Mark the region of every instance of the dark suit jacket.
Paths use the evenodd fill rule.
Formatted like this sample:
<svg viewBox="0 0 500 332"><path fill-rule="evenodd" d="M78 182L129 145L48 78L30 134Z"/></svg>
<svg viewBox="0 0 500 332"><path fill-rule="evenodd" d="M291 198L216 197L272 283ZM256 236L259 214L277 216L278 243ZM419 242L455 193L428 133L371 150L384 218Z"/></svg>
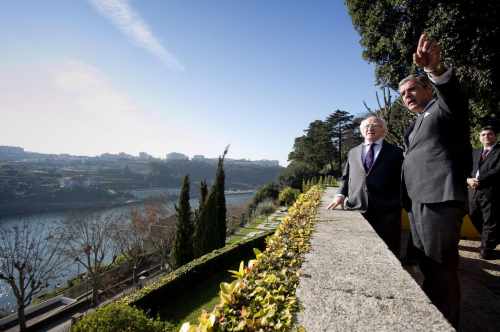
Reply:
<svg viewBox="0 0 500 332"><path fill-rule="evenodd" d="M384 141L383 142L381 149L372 167L368 173L364 169L362 161L362 144L351 149L348 154L348 159L345 165L342 180L343 181L338 193L347 197L346 208L360 210L364 213L369 207L380 210L387 210L401 207L400 200L400 179L401 167L403 160L403 154L401 149Z"/></svg>
<svg viewBox="0 0 500 332"><path fill-rule="evenodd" d="M411 141L405 136L406 150L403 166L403 174L404 188L412 201L423 203L437 203L449 201L467 202L466 178L470 172L471 166L471 148L469 138L469 130L467 101L459 90L457 79L453 76L448 83L436 86L437 98L431 102L424 113L418 116L414 124L414 135Z"/></svg>
<svg viewBox="0 0 500 332"><path fill-rule="evenodd" d="M486 199L498 201L500 193L500 143L495 144L485 160L480 163L480 157L482 152L482 148L473 150L473 168L470 177L475 177L479 168L479 184L477 191L481 192Z"/></svg>

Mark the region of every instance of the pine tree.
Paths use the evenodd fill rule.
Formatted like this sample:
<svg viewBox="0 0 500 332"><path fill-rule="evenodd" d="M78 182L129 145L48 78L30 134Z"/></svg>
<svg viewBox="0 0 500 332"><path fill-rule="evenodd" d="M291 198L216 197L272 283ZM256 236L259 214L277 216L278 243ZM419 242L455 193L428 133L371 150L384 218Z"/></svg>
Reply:
<svg viewBox="0 0 500 332"><path fill-rule="evenodd" d="M175 207L177 220L176 229L176 234L174 246L174 265L178 267L190 261L194 258L193 249L193 237L194 227L191 209L189 201L190 197L190 189L189 176L185 175L183 182L178 204L179 205Z"/></svg>

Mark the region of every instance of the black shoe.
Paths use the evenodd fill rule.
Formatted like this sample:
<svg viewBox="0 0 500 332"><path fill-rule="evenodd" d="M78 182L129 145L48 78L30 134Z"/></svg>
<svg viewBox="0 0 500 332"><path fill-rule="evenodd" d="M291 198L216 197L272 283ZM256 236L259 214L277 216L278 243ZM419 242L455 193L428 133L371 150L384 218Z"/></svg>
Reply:
<svg viewBox="0 0 500 332"><path fill-rule="evenodd" d="M485 260L491 260L495 259L493 250L485 248L481 248L480 253L480 257Z"/></svg>

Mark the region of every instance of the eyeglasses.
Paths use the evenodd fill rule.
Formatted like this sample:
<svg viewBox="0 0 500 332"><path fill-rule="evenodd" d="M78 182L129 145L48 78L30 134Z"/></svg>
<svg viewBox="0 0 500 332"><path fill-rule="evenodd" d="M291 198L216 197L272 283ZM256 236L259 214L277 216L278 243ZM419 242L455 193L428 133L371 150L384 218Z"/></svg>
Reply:
<svg viewBox="0 0 500 332"><path fill-rule="evenodd" d="M367 124L363 127L370 129L368 128L381 128L382 126L378 124Z"/></svg>

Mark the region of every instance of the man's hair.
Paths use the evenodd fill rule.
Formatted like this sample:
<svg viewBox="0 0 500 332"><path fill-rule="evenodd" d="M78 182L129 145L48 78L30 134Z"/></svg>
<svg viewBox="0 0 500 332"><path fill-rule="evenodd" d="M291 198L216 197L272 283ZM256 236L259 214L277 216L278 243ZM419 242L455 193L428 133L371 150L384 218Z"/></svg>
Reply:
<svg viewBox="0 0 500 332"><path fill-rule="evenodd" d="M363 133L363 129L366 127L368 120L373 118L374 119L381 124L385 132L387 133L387 127L386 123L384 119L379 117L375 115L371 115L362 120L359 127L362 135L364 137Z"/></svg>
<svg viewBox="0 0 500 332"><path fill-rule="evenodd" d="M486 131L492 131L495 135L497 134L497 130L495 129L496 128L490 125L488 125L481 127L481 128L480 132L488 130Z"/></svg>
<svg viewBox="0 0 500 332"><path fill-rule="evenodd" d="M425 88L432 88L432 85L427 75L415 75L413 74L406 77L400 81L398 85L398 89L402 87L401 86L410 81L414 81L419 85Z"/></svg>

